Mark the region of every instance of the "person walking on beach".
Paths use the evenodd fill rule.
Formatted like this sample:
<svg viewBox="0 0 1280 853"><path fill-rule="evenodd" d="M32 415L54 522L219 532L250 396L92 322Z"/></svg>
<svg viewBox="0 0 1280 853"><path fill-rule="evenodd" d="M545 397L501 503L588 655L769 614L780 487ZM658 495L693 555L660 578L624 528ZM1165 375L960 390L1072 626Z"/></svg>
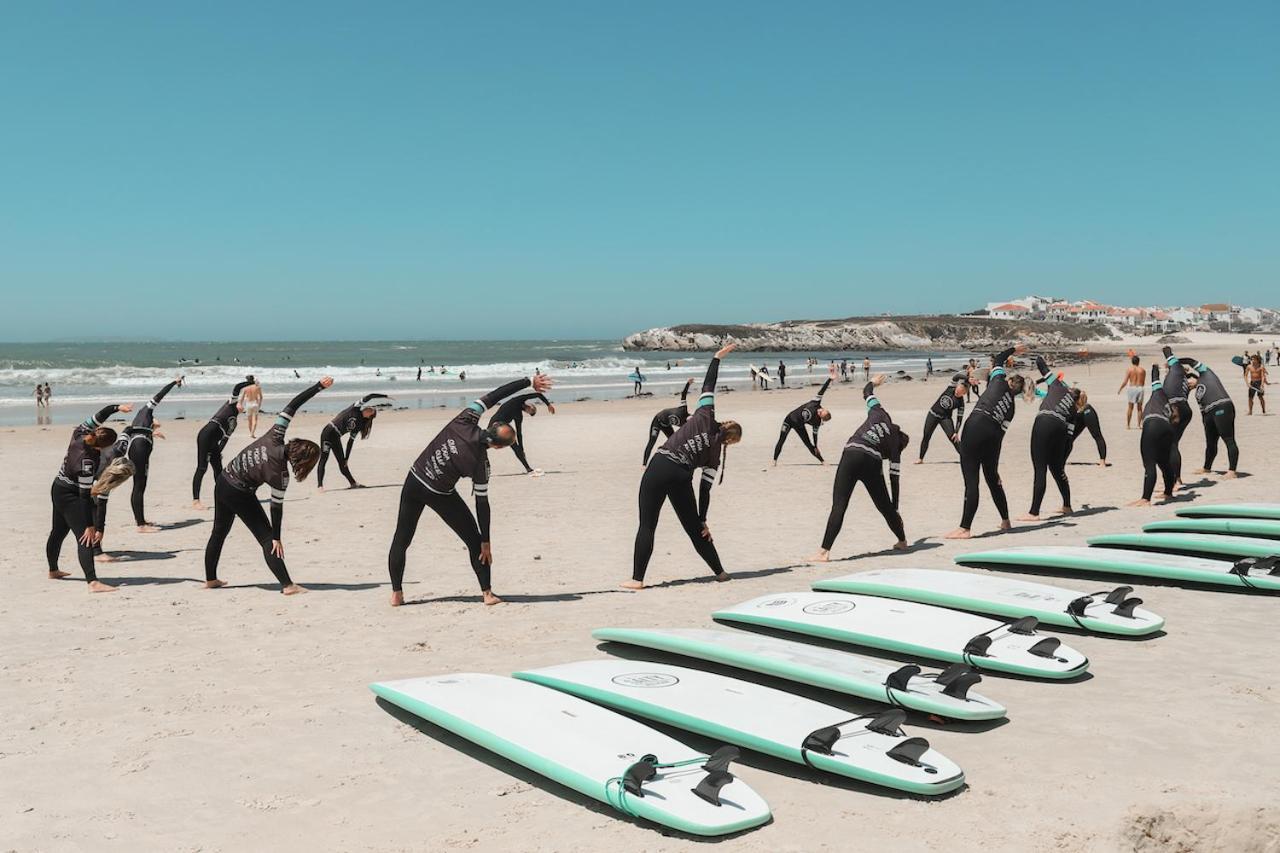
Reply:
<svg viewBox="0 0 1280 853"><path fill-rule="evenodd" d="M348 482L351 489L365 488L355 480L348 466L357 434L363 441L370 435L377 410L371 403L375 399L389 399L387 394L374 393L366 395L340 412L321 430L320 455L317 470L317 492L324 492L324 479L328 455L332 452L341 472ZM345 452L342 446L343 436L349 436Z"/></svg>
<svg viewBox="0 0 1280 853"><path fill-rule="evenodd" d="M242 382L235 385L228 399L199 431L197 437L197 465L192 482L193 508L202 510L206 508L200 498L201 487L205 471L212 465L215 481L221 476L222 466L222 453L231 435L237 427L240 408L239 398L242 391L256 382L252 374Z"/></svg>
<svg viewBox="0 0 1280 853"><path fill-rule="evenodd" d="M968 539L979 502L979 472L984 477L1001 519L1000 530L1007 530L1011 527L1006 496L999 473L999 462L1004 436L1015 415L1016 397L1024 391L1025 381L1021 374L1007 375L1013 357L1026 351L1025 345L1019 344L993 356L986 389L975 404L973 414L965 421L960 444L960 459L964 485L964 502L960 527L945 536L950 539Z"/></svg>
<svg viewBox="0 0 1280 853"><path fill-rule="evenodd" d="M868 381L870 377L871 362L868 356L864 358L862 366L864 381Z"/></svg>
<svg viewBox="0 0 1280 853"><path fill-rule="evenodd" d="M1173 496L1177 475L1174 456L1177 439L1176 425L1181 416L1181 411L1170 403L1169 393L1178 391L1184 380L1184 366L1177 360L1169 357L1164 382L1160 382L1160 365L1153 365L1151 371L1151 393L1142 414L1140 450L1144 469L1143 493L1141 498L1131 503L1130 506L1151 506L1158 472L1163 475L1164 487L1162 497L1165 501Z"/></svg>
<svg viewBox="0 0 1280 853"><path fill-rule="evenodd" d="M1265 391L1264 386L1270 384L1267 369L1263 364L1260 356L1255 353L1246 367L1245 376L1248 387L1248 408L1247 413L1250 417L1253 413L1255 395L1261 407L1262 414L1266 415Z"/></svg>
<svg viewBox="0 0 1280 853"><path fill-rule="evenodd" d="M67 578L68 573L61 571L58 564L61 547L68 533L75 536L77 557L90 592L111 592L117 588L97 580L92 550L100 542L100 534L95 525L94 497L92 493L102 451L116 442L117 431L104 425L107 419L118 412L127 413L133 409L130 404L108 405L74 428L64 459L51 486L52 526L46 545L46 553L49 579Z"/></svg>
<svg viewBox="0 0 1280 853"><path fill-rule="evenodd" d="M633 369L632 373L630 377L633 382L633 396L637 397L641 394L645 378L641 370L641 365L636 365Z"/></svg>
<svg viewBox="0 0 1280 853"><path fill-rule="evenodd" d="M687 396L693 379L689 378L686 382L680 395L680 402L678 406L664 409L657 413L651 421L649 438L644 451L642 462L642 466L647 466L653 448L659 434L669 438L688 420Z"/></svg>
<svg viewBox="0 0 1280 853"><path fill-rule="evenodd" d="M787 371L786 366L782 360L779 360L777 368L777 373L780 387L786 387L786 375Z"/></svg>
<svg viewBox="0 0 1280 853"><path fill-rule="evenodd" d="M217 589L227 584L216 576L222 548L237 518L244 523L260 546L266 564L280 585L282 594L293 595L307 591L291 579L284 561L285 550L282 539L283 501L292 474L300 483L305 480L319 460L320 448L315 442L305 439L285 440L287 429L298 410L319 392L332 386L333 378L327 376L294 397L279 414L270 430L235 456L215 481L213 524L205 552L206 588ZM270 488L270 522L255 494L264 483Z"/></svg>
<svg viewBox="0 0 1280 853"><path fill-rule="evenodd" d="M697 552L719 581L730 580L721 562L707 523L711 490L719 470L722 481L728 446L738 443L742 436L742 427L734 420L717 421L715 410L715 392L720 361L737 347L729 342L716 352L707 369L698 403L692 416L663 445L649 461L639 487L639 523L634 545L632 578L621 585L625 588L637 590L644 588L644 580L654 547L654 538L663 503L668 501ZM694 472L700 467L702 471L699 495L696 503L692 482Z"/></svg>
<svg viewBox="0 0 1280 853"><path fill-rule="evenodd" d="M490 540L491 512L488 497L490 467L487 454L489 449L510 447L516 439L515 429L506 423L491 423L487 430L479 426L480 417L488 410L513 394L531 386L536 393L545 393L553 384L549 376L541 374L505 384L469 404L430 441L411 467L402 486L397 521L388 556L388 566L392 589L390 602L393 607L404 605L402 586L408 549L412 542L423 510L429 506L461 540L468 549L470 562L480 587L484 604L495 605L502 602L491 590L492 554ZM465 478L472 479L475 504L474 517L457 491L457 482Z"/></svg>
<svg viewBox="0 0 1280 853"><path fill-rule="evenodd" d="M1127 369L1123 381L1117 393L1126 393L1126 429L1132 429L1131 422L1136 413L1142 418L1144 390L1146 386L1146 370L1141 366L1139 356L1135 354L1131 356L1131 364Z"/></svg>
<svg viewBox="0 0 1280 853"><path fill-rule="evenodd" d="M933 364L931 356L926 358L926 378L932 377L933 373Z"/></svg>
<svg viewBox="0 0 1280 853"><path fill-rule="evenodd" d="M1066 516L1072 513L1070 486L1065 467L1071 434L1074 428L1077 405L1077 391L1066 384L1061 373L1052 374L1044 358L1037 355L1036 364L1046 385L1041 405L1033 421L1030 446L1033 471L1033 496L1028 513L1020 517L1020 521L1039 521L1042 502L1047 488L1047 474L1052 475L1062 497L1062 507L1054 514Z"/></svg>
<svg viewBox="0 0 1280 853"><path fill-rule="evenodd" d="M256 438L256 432L259 414L263 400L263 394L260 384L255 380L251 385L247 386L241 394L240 403L241 410L245 412L247 420L247 424L251 438Z"/></svg>
<svg viewBox="0 0 1280 853"><path fill-rule="evenodd" d="M783 420L779 437L773 453L773 466L776 467L782 449L790 433L793 429L813 457L823 464L826 464L818 447L818 431L822 424L830 420L832 414L822 406L823 397L832 381L828 379L820 388L816 395L799 407L792 410ZM812 442L806 432L806 426L812 430Z"/></svg>
<svg viewBox="0 0 1280 853"><path fill-rule="evenodd" d="M954 448L959 453L960 432L968 389L968 384L964 374L958 373L952 378L953 384L947 387L935 401L926 414L919 456L915 464L923 464L932 435L936 428L941 427Z"/></svg>
<svg viewBox="0 0 1280 853"><path fill-rule="evenodd" d="M898 510L901 453L909 445L909 437L903 433L880 403L876 390L886 379L881 373L864 386L863 393L868 412L866 420L850 437L843 451L834 482L832 504L819 551L807 559L811 562L827 562L830 558L830 551L842 527L850 499L857 484L863 483L874 504L897 539L893 548L900 551L908 548L902 519ZM885 488L883 462L888 459L891 487Z"/></svg>
<svg viewBox="0 0 1280 853"><path fill-rule="evenodd" d="M536 401L541 401L552 416L556 413L555 407L541 392L532 392L511 397L502 403L490 420L489 427L493 428L500 424L509 424L515 431L515 441L511 446L513 453L530 476L539 477L543 475L542 469L530 466L525 453L522 425L525 415L536 416ZM535 376L540 375L535 370Z"/></svg>

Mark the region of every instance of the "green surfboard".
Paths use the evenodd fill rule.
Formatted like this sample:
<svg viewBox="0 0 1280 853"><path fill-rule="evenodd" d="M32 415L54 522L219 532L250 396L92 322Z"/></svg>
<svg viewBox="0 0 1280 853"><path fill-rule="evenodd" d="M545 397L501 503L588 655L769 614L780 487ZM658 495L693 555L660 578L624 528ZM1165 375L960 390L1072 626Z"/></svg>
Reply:
<svg viewBox="0 0 1280 853"><path fill-rule="evenodd" d="M1248 503L1246 504L1228 504L1193 506L1178 509L1176 515L1188 518L1201 518L1220 517L1280 520L1280 503Z"/></svg>

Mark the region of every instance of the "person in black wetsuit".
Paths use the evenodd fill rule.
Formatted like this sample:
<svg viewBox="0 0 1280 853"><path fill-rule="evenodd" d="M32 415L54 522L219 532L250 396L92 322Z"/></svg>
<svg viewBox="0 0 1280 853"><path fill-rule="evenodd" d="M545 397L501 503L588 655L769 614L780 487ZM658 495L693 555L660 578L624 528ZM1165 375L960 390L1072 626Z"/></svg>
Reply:
<svg viewBox="0 0 1280 853"><path fill-rule="evenodd" d="M1045 384L1044 397L1033 422L1030 445L1033 474L1033 494L1029 512L1018 519L1024 521L1038 521L1047 485L1047 474L1052 476L1060 492L1062 505L1055 515L1068 515L1072 513L1070 485L1065 466L1077 411L1078 391L1067 385L1061 373L1053 374L1042 356L1037 356L1035 362Z"/></svg>
<svg viewBox="0 0 1280 853"><path fill-rule="evenodd" d="M1129 505L1134 506L1149 506L1152 502L1158 471L1163 475L1164 487L1162 497L1165 501L1173 496L1177 474L1173 453L1177 443L1176 421L1181 417L1181 411L1170 402L1169 394L1178 392L1184 380L1184 367L1175 359L1169 356L1164 382L1160 381L1159 365L1151 365L1151 392L1142 412L1140 450L1144 468L1143 496Z"/></svg>
<svg viewBox="0 0 1280 853"><path fill-rule="evenodd" d="M1026 351L1025 345L1020 344L993 356L986 388L980 396L964 426L960 444L961 467L965 486L964 505L960 527L946 535L950 539L966 539L971 537L971 528L979 502L979 472L984 477L1001 519L1000 529L1010 529L1007 500L999 474L999 461L1004 435L1015 414L1016 397L1023 392L1026 383L1021 375L1007 375L1007 366L1011 358Z"/></svg>
<svg viewBox="0 0 1280 853"><path fill-rule="evenodd" d="M255 382L253 376L247 376L246 380L234 386L229 398L200 430L197 436L197 465L192 482L193 507L197 509L206 509L200 498L201 487L206 469L212 465L215 481L219 476L222 469L222 452L231 435L237 427L240 410L239 398L242 391Z"/></svg>
<svg viewBox="0 0 1280 853"><path fill-rule="evenodd" d="M722 565L707 523L710 495L718 470L722 470L727 447L740 441L743 428L733 420L717 421L715 411L715 390L720 360L737 347L731 343L722 347L710 361L695 412L663 445L649 461L639 487L639 523L634 545L632 578L621 585L628 589L642 589L654 545L655 533L663 504L668 500L698 554L705 561L717 580L724 581L730 579ZM699 495L696 502L692 482L695 470L700 468L702 473Z"/></svg>
<svg viewBox="0 0 1280 853"><path fill-rule="evenodd" d="M1188 375L1188 385L1193 390L1201 411L1202 423L1205 431L1206 447L1204 466L1195 473L1204 474L1210 473L1217 455L1219 438L1226 445L1228 459L1228 470L1225 478L1236 478L1239 458L1239 450L1235 437L1235 413L1234 404L1218 376L1206 365L1192 358L1181 358L1180 363L1192 367L1196 375Z"/></svg>
<svg viewBox="0 0 1280 853"><path fill-rule="evenodd" d="M827 562L830 558L830 551L842 527L852 493L859 482L863 483L874 504L897 539L893 547L896 551L908 549L903 523L898 510L901 454L910 440L893 421L876 396L875 389L886 379L882 373L864 386L863 394L868 410L867 418L846 443L835 478L832 503L820 550L808 560L815 562ZM883 463L888 459L891 485L887 490L884 482Z"/></svg>
<svg viewBox="0 0 1280 853"><path fill-rule="evenodd" d="M387 394L374 393L366 395L336 415L322 430L320 443L321 453L317 469L317 491L324 492L324 479L328 455L332 452L341 472L352 489L363 488L353 477L348 466L357 434L364 441L370 434L378 410L370 402L376 399L389 399ZM342 446L342 436L349 436L345 452Z"/></svg>
<svg viewBox="0 0 1280 853"><path fill-rule="evenodd" d="M117 431L103 425L116 412L127 413L133 409L129 404L107 406L75 428L62 463L51 486L52 526L46 545L48 575L52 580L69 576L58 568L59 552L68 533L73 533L76 539L77 558L91 592L109 592L116 588L97 580L92 550L101 537L95 525L95 512L92 492L101 452L117 440Z"/></svg>
<svg viewBox="0 0 1280 853"><path fill-rule="evenodd" d="M487 454L489 449L510 447L516 439L515 429L509 424L494 422L485 430L478 424L483 413L511 395L531 386L535 392L542 393L550 389L553 381L545 373L508 383L472 402L448 423L427 445L410 468L401 491L397 521L388 556L388 565L392 589L391 606L401 606L404 602L402 587L408 549L413 540L423 510L429 506L465 544L486 605L500 604L502 600L491 591L492 556L490 534L491 512L488 497L490 467ZM457 490L458 481L465 478L472 479L476 510L474 517Z"/></svg>
<svg viewBox="0 0 1280 853"><path fill-rule="evenodd" d="M283 594L291 595L307 591L291 580L285 564L282 537L283 502L290 479L290 468L298 482L304 481L319 460L320 448L315 442L305 439L284 440L291 421L301 406L322 390L333 385L333 379L327 376L293 398L279 414L272 428L234 457L215 481L213 525L205 553L206 588L224 587L227 583L217 578L217 570L223 545L237 517L243 521L259 544L268 567L279 583ZM256 497L257 489L265 483L270 489L270 522Z"/></svg>
<svg viewBox="0 0 1280 853"><path fill-rule="evenodd" d="M1076 406L1073 427L1069 435L1066 454L1069 459L1074 447L1074 442L1087 430L1095 441L1099 457L1098 466L1107 467L1107 445L1101 430L1100 422L1097 412L1088 402L1088 394L1081 388L1077 393Z"/></svg>
<svg viewBox="0 0 1280 853"><path fill-rule="evenodd" d="M821 424L830 420L831 413L820 404L832 380L828 379L823 384L815 396L805 403L790 412L784 419L778 440L773 453L773 465L776 466L784 444L792 430L796 432L803 444L818 461L826 464L818 447L818 432ZM806 431L806 425L812 429L812 442Z"/></svg>
<svg viewBox="0 0 1280 853"><path fill-rule="evenodd" d="M952 377L952 384L940 394L926 414L919 456L915 464L923 464L933 431L940 426L959 454L960 428L962 423L968 389L967 376L962 373Z"/></svg>
<svg viewBox="0 0 1280 853"><path fill-rule="evenodd" d="M514 396L502 402L489 422L490 429L501 423L509 424L515 430L516 440L511 446L512 451L529 475L537 477L543 474L542 470L532 468L528 462L525 452L522 425L525 414L532 416L536 415L536 401L540 400L546 407L550 414L555 415L555 407L542 393L534 392Z"/></svg>
<svg viewBox="0 0 1280 853"><path fill-rule="evenodd" d="M680 404L675 407L664 409L654 416L650 425L650 436L645 448L642 462L642 466L647 466L650 456L659 434L669 438L688 420L687 395L693 381L692 377L686 381L680 396Z"/></svg>

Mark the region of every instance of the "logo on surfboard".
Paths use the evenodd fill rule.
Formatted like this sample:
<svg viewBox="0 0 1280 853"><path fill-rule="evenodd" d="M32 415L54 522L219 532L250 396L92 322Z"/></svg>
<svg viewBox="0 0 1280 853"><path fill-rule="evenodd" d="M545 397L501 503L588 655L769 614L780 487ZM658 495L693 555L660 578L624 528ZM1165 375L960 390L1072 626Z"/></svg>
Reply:
<svg viewBox="0 0 1280 853"><path fill-rule="evenodd" d="M611 679L613 683L623 686L637 688L656 688L669 687L679 683L679 679L673 676L661 673L631 673L616 676Z"/></svg>
<svg viewBox="0 0 1280 853"><path fill-rule="evenodd" d="M811 604L804 607L803 612L813 615L827 616L843 614L854 610L856 605L852 602L836 600L828 600Z"/></svg>

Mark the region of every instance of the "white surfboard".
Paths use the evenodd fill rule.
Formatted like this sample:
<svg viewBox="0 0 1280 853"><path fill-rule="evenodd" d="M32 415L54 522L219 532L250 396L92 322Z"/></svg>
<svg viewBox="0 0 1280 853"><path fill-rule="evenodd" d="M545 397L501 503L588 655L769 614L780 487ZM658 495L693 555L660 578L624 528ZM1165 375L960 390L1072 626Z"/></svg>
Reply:
<svg viewBox="0 0 1280 853"><path fill-rule="evenodd" d="M1142 599L1131 596L1132 587L1123 586L1108 590L1087 592L996 576L954 571L904 568L864 571L840 577L816 581L812 585L815 590L856 593L906 600L1017 619L1032 615L1042 624L1078 628L1104 634L1139 636L1159 631L1164 626L1164 618L1141 607Z"/></svg>
<svg viewBox="0 0 1280 853"><path fill-rule="evenodd" d="M460 673L371 684L373 692L389 702L557 782L633 816L696 835L725 835L760 825L771 818L767 803L746 784L719 767L731 753L718 753L709 758L721 760L712 770L704 769L709 757L643 724L580 699L524 681L489 674Z"/></svg>
<svg viewBox="0 0 1280 853"><path fill-rule="evenodd" d="M597 640L623 643L709 661L948 718L967 720L988 720L1006 717L1006 707L970 689L982 677L962 664L954 664L939 673L925 673L916 665L898 665L799 642L765 636L754 632L701 629L645 629L603 628L592 632Z"/></svg>
<svg viewBox="0 0 1280 853"><path fill-rule="evenodd" d="M941 794L961 786L964 779L962 770L921 738L909 738L899 727L906 713L892 708L877 716L852 719L841 709L775 689L695 669L648 662L606 659L582 661L515 673L516 678L529 680L617 709L828 772L887 787L922 794Z"/></svg>
<svg viewBox="0 0 1280 853"><path fill-rule="evenodd" d="M910 655L966 664L979 670L1055 679L1074 678L1088 669L1088 659L1081 653L1061 643L1058 639L1036 634L1034 618L1014 624L935 606L861 595L809 592L789 592L777 595L764 596L713 613L715 619L757 625Z"/></svg>

